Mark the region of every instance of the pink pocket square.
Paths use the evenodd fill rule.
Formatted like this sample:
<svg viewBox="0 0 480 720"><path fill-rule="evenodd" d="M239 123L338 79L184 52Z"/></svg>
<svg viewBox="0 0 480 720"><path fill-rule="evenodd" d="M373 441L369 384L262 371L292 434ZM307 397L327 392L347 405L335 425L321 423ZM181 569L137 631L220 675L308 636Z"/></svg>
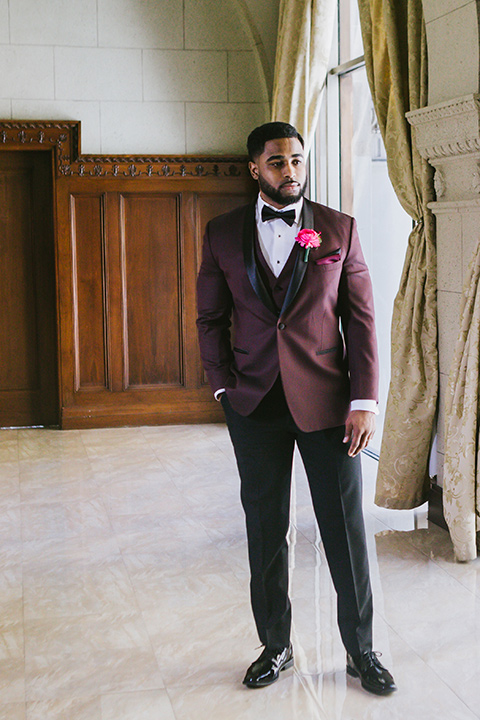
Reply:
<svg viewBox="0 0 480 720"><path fill-rule="evenodd" d="M340 261L340 251L335 251L335 252L327 255L319 259L315 260L315 264L318 265L325 265L335 263L339 261Z"/></svg>

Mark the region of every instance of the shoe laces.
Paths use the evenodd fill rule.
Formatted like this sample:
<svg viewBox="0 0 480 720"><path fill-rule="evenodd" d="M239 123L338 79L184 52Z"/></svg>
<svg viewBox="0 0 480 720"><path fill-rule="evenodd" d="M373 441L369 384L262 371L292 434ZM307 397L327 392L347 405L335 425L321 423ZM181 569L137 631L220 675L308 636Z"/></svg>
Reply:
<svg viewBox="0 0 480 720"><path fill-rule="evenodd" d="M383 667L378 659L378 658L382 656L382 653L377 651L368 651L362 654L362 659L365 665L365 669L374 667L375 668L383 669Z"/></svg>
<svg viewBox="0 0 480 720"><path fill-rule="evenodd" d="M280 666L285 660L287 656L288 652L288 647L287 647L283 649L273 658L273 662L277 668L277 670Z"/></svg>
<svg viewBox="0 0 480 720"><path fill-rule="evenodd" d="M278 669L283 662L288 652L288 647L280 648L276 654L271 657L272 665ZM270 655L270 652L266 646L265 646L261 655L258 659L260 661L266 654Z"/></svg>

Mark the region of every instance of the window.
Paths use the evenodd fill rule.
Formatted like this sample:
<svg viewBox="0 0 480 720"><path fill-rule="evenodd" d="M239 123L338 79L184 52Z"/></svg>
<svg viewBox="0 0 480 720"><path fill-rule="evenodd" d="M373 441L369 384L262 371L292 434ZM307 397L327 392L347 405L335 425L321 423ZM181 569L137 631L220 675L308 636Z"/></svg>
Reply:
<svg viewBox="0 0 480 720"><path fill-rule="evenodd" d="M385 151L374 111L366 74L358 10L357 0L339 0L335 42L332 49L331 65L315 140L312 197L323 203L354 216L357 221L362 246L373 282L380 361L380 413L377 424L377 432L372 445L373 452L379 452L390 374L390 329L394 298L398 289L412 221L398 201L388 176Z"/></svg>

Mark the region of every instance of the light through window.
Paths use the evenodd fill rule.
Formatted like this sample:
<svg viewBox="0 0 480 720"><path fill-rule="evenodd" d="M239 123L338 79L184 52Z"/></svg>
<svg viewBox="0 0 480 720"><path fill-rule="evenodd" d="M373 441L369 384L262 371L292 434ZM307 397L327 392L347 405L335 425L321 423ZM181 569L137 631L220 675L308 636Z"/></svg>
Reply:
<svg viewBox="0 0 480 720"><path fill-rule="evenodd" d="M379 450L390 375L390 331L393 303L398 288L412 222L399 203L389 179L385 152L374 110L366 74L358 11L357 0L339 0L336 39L332 50L331 65L315 140L315 181L313 187L317 200L356 217L363 250L371 273L373 283L380 359L380 414L377 425L378 429L372 447L375 452Z"/></svg>

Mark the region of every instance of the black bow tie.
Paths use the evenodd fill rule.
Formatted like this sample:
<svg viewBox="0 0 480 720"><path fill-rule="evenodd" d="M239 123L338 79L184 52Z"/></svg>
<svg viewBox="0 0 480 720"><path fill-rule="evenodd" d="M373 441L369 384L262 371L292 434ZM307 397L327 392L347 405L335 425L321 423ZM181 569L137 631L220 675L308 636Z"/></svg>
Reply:
<svg viewBox="0 0 480 720"><path fill-rule="evenodd" d="M282 212L278 212L266 205L264 205L262 209L262 221L264 222L275 219L281 219L285 222L291 227L295 223L296 214L294 209Z"/></svg>

